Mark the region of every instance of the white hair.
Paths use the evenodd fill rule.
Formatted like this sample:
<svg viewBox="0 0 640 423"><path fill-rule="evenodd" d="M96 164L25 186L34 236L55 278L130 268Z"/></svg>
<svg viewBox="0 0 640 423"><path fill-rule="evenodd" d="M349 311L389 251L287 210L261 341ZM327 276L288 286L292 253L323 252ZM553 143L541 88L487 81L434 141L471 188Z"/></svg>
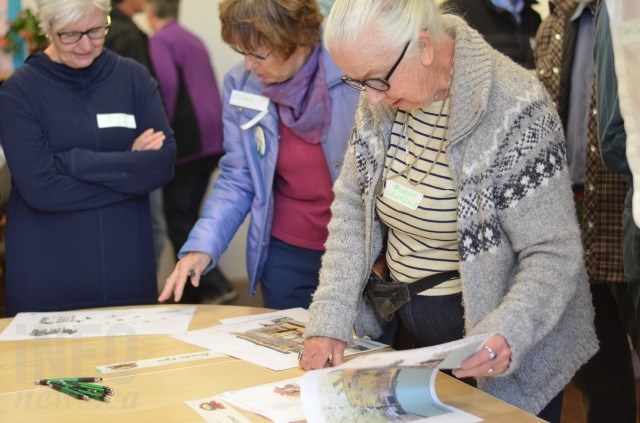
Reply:
<svg viewBox="0 0 640 423"><path fill-rule="evenodd" d="M48 33L53 29L59 29L78 21L96 9L102 10L108 14L111 9L111 0L36 0L41 29L44 34Z"/></svg>
<svg viewBox="0 0 640 423"><path fill-rule="evenodd" d="M323 39L326 46L330 51L344 43L355 43L363 37L377 43L381 53L394 51L402 48L403 44L416 38L420 31L428 31L434 39L438 39L442 33L441 15L433 0L336 0L325 22Z"/></svg>

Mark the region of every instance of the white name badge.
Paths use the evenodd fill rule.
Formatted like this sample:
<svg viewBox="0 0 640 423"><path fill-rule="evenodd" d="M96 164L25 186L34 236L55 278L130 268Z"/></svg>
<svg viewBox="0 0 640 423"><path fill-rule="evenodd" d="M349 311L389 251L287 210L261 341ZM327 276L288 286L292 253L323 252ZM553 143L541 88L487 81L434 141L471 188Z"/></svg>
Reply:
<svg viewBox="0 0 640 423"><path fill-rule="evenodd" d="M230 104L234 106L246 108L259 111L267 111L270 101L270 99L264 96L258 95L236 90L233 90L230 97Z"/></svg>
<svg viewBox="0 0 640 423"><path fill-rule="evenodd" d="M252 127L264 117L268 112L268 108L270 101L270 99L266 97L237 90L233 90L230 97L229 101L231 105L258 111L261 112L248 122L242 125L241 124L241 129L246 130Z"/></svg>
<svg viewBox="0 0 640 423"><path fill-rule="evenodd" d="M129 114L121 113L111 113L107 114L96 114L97 120L98 128L108 128L121 127L133 129L137 127L136 123L135 116Z"/></svg>
<svg viewBox="0 0 640 423"><path fill-rule="evenodd" d="M416 191L391 180L387 180L384 189L383 197L402 205L412 210L416 210L423 198L423 194Z"/></svg>

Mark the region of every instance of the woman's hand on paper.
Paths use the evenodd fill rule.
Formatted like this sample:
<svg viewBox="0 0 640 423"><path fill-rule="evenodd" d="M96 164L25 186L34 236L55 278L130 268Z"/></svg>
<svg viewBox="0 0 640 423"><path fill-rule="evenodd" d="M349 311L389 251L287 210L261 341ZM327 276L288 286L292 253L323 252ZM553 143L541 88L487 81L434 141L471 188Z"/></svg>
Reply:
<svg viewBox="0 0 640 423"><path fill-rule="evenodd" d="M136 138L132 146L131 151L158 150L162 148L164 141L166 137L162 131L155 131L150 128L145 131Z"/></svg>
<svg viewBox="0 0 640 423"><path fill-rule="evenodd" d="M212 260L207 254L200 252L189 252L181 259L177 263L174 270L165 281L165 285L157 301L164 301L170 299L173 294L176 302L180 300L182 296L188 278L191 278L191 283L194 287L198 287L201 275Z"/></svg>
<svg viewBox="0 0 640 423"><path fill-rule="evenodd" d="M327 337L309 337L304 344L304 348L299 361L300 366L305 370L319 369L338 365L342 363L344 352L346 345L344 341L339 340Z"/></svg>
<svg viewBox="0 0 640 423"><path fill-rule="evenodd" d="M487 340L479 350L461 363L461 367L452 371L454 375L459 378L474 377L483 377L496 376L505 372L510 364L511 351L505 339L499 335L494 335Z"/></svg>

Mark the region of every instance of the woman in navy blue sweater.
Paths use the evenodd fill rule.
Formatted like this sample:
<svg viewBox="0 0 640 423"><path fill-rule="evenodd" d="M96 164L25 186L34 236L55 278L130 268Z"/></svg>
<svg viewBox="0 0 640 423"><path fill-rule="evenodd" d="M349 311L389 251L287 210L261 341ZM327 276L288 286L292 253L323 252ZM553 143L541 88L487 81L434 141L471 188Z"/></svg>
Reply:
<svg viewBox="0 0 640 423"><path fill-rule="evenodd" d="M6 247L6 313L11 316L18 312L58 310L92 307L154 303L157 290L148 193L171 180L176 151L173 134L165 116L155 82L141 65L103 49L104 39L109 27L110 0L37 0L42 28L52 42L44 52L33 54L0 88L0 136L12 177L12 185L7 216Z"/></svg>

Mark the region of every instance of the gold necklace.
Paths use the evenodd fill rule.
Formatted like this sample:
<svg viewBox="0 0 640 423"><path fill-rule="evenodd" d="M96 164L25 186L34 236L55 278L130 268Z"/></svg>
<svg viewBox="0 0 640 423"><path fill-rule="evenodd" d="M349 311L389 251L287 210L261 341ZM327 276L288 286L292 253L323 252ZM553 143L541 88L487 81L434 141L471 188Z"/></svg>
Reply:
<svg viewBox="0 0 640 423"><path fill-rule="evenodd" d="M405 169L393 175L385 177L389 180L404 176L411 185L415 186L421 184L430 174L433 170L444 148L448 126L451 104L449 98L447 115L444 126L444 130L436 156L429 169L420 179L414 182L410 175L411 171L422 156L433 138L434 134L444 110L445 103L447 103L447 99L443 100L437 118L426 141L423 145L420 153L416 155L415 159L409 163L410 150L409 145L409 139L407 134L408 122L408 117L412 114L405 112L401 137L405 143L405 155L404 159L405 165ZM397 145L394 154L393 158L391 163L395 162L400 145Z"/></svg>
<svg viewBox="0 0 640 423"><path fill-rule="evenodd" d="M402 172L410 184L414 186L421 184L432 172L443 150L446 134L448 128L449 114L449 109L444 126L444 129L436 155L428 170L421 178L414 182L410 175L411 171L418 162L430 144L441 117L444 110L445 103L450 104L450 100L449 102L445 99L442 103L440 110L429 135L427 139L419 153L411 163L409 163L410 144L408 138L405 136L405 170ZM404 125L406 125L406 114L405 119Z"/></svg>
<svg viewBox="0 0 640 423"><path fill-rule="evenodd" d="M405 112L401 137L405 142L405 169L391 176L387 176L394 162L395 162L400 145L395 146L395 151L390 165L386 172L385 179L390 180L398 177L405 176L408 182L413 186L421 184L432 172L444 148L449 124L449 119L451 112L451 91L453 72L453 65L450 71L445 98L442 102L438 115L429 135L420 152L410 164L408 163L409 153L409 140L407 134L408 122L407 124L408 116L414 117L409 112ZM436 155L428 171L420 179L415 182L410 178L410 172L426 150L432 139L444 110L445 102L447 105L447 113L440 144Z"/></svg>

